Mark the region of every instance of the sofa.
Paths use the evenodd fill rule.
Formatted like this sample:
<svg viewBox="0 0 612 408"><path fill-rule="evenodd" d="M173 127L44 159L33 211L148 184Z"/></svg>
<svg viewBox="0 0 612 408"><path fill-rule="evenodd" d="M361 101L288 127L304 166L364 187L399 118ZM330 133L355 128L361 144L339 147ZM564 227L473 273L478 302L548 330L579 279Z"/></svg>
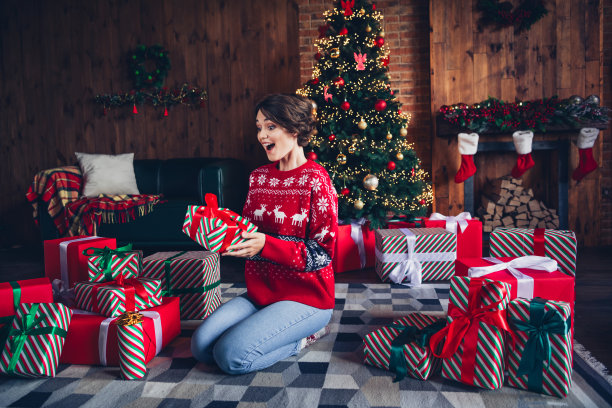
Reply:
<svg viewBox="0 0 612 408"><path fill-rule="evenodd" d="M97 235L116 238L118 245L132 243L135 248L168 249L197 249L201 247L182 232L182 227L188 205L204 205L205 194L212 193L218 197L219 206L230 209L240 214L245 201L248 187L248 175L241 160L226 158L177 158L165 160L146 159L134 160L134 171L139 192L143 194L162 194L162 201L154 206L153 212L126 223L100 224ZM43 240L59 238L59 233L48 213L44 210L38 212L38 220ZM46 208L41 202L40 208Z"/></svg>

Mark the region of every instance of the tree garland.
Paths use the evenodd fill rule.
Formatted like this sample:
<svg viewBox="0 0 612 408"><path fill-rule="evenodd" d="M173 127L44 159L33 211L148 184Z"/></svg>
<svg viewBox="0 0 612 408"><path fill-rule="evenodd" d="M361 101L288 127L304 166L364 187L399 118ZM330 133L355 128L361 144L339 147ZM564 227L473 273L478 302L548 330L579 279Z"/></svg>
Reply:
<svg viewBox="0 0 612 408"><path fill-rule="evenodd" d="M129 59L130 67L130 74L134 82L134 89L138 90L148 87L161 88L166 78L171 67L168 51L164 49L161 45L154 45L150 47L143 45L139 45L131 54ZM146 65L151 62L154 63L153 69L148 71Z"/></svg>
<svg viewBox="0 0 612 408"><path fill-rule="evenodd" d="M523 0L520 5L514 9L512 5L508 0L501 3L497 0L479 0L477 4L477 9L484 14L480 20L481 25L493 25L499 28L514 26L514 30L517 34L525 30L529 30L531 26L545 16L548 12L544 5L542 0Z"/></svg>
<svg viewBox="0 0 612 408"><path fill-rule="evenodd" d="M544 132L551 126L567 126L577 128L584 124L598 124L605 125L609 122L608 108L599 106L599 98L593 95L583 100L580 96L573 96L564 100L559 100L556 96L532 101L521 101L514 103L505 102L494 98L490 98L471 106L461 103L449 106L444 104L439 111L445 121L456 127L480 133L491 132L509 132L517 130L530 130Z"/></svg>

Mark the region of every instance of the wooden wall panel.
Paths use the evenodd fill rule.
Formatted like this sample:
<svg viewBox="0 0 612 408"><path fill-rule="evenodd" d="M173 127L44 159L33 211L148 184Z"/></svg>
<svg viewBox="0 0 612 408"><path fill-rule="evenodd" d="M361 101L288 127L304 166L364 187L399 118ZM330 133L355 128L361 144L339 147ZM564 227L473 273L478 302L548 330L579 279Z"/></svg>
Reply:
<svg viewBox="0 0 612 408"><path fill-rule="evenodd" d="M0 100L2 104L0 119L0 231L4 237L0 245L37 241L37 231L31 219L31 209L25 200L25 193L36 172L43 169L75 163L74 152L115 153L134 152L136 158L211 157L231 157L244 160L249 170L268 161L256 143L252 108L256 101L269 92L292 92L300 86L299 71L298 8L294 1L272 0L238 0L230 2L219 0L104 0L80 1L8 0L0 2ZM98 93L130 91L132 82L128 75L127 54L139 44L151 45L160 43L169 51L172 67L165 82L169 89L186 82L206 88L210 97L204 109L192 109L182 106L170 108L168 117L163 117L163 109L140 105L136 116L129 107L113 109L105 116L92 99Z"/></svg>
<svg viewBox="0 0 612 408"><path fill-rule="evenodd" d="M545 3L549 13L528 31L515 35L512 28L493 30L478 23L481 15L475 8L476 0L430 0L431 48L430 58L431 72L431 111L433 120L440 106L461 102L472 104L492 96L506 101L538 99L557 95L563 99L575 94L585 97L592 94L602 95L603 89L602 31L603 17L601 0L552 0ZM569 192L569 227L576 231L581 245L596 245L600 243L599 227L601 178L598 171L577 183L570 179ZM437 211L457 214L463 210L463 184L455 184L453 178L461 163L456 142L436 137L434 130L432 172L436 192L435 207ZM510 173L515 156L511 154L487 154L477 158L478 171L475 180L476 189L487 179ZM532 183L535 190L541 190L545 201L555 196L555 188L546 190L544 186L553 180L557 167L538 164L525 177L525 183ZM569 160L569 172L578 164L577 148L572 144ZM534 159L555 161L556 153L536 153ZM600 136L594 150L598 163L602 160ZM473 63L461 63L467 54L472 58ZM466 27L471 27L466 35Z"/></svg>

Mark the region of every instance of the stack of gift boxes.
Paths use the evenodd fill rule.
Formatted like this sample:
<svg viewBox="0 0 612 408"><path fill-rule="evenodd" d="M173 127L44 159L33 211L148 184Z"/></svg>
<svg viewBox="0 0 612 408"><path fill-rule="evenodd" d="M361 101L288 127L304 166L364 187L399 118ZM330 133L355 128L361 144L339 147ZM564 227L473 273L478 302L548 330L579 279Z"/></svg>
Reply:
<svg viewBox="0 0 612 408"><path fill-rule="evenodd" d="M574 295L576 264L576 240L574 232L541 229L499 228L490 234L490 257L482 257L482 224L463 214L459 218L436 215L433 219L421 219L421 228L397 228L374 230L374 265L377 273L383 281L415 286L424 281L450 279L450 295L447 315L443 318L417 313L411 314L364 336L364 362L368 364L393 371L398 381L407 375L424 381L439 371L444 378L487 389L498 389L506 382L510 386L560 397L566 397L571 386Z"/></svg>
<svg viewBox="0 0 612 408"><path fill-rule="evenodd" d="M207 197L207 206L189 206L182 230L209 251L159 252L144 258L141 251L133 250L131 245L117 248L115 239L89 236L80 236L44 241L45 278L34 279L0 284L0 344L4 345L0 361L0 372L12 375L30 377L53 377L59 363L113 366L119 366L122 379L138 379L146 376L146 364L152 359L180 333L180 320L205 319L221 304L219 255L227 246L240 240L241 230L255 230L255 226L229 210L216 207L216 197Z"/></svg>

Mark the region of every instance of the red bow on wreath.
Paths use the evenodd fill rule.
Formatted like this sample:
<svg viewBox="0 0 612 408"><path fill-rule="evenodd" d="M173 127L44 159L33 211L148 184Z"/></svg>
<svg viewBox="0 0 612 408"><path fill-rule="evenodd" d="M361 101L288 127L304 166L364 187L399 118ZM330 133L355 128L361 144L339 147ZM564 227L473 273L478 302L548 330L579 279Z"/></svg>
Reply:
<svg viewBox="0 0 612 408"><path fill-rule="evenodd" d="M351 16L353 13L352 9L355 5L355 0L341 0L341 5L344 10L344 15L347 16Z"/></svg>

